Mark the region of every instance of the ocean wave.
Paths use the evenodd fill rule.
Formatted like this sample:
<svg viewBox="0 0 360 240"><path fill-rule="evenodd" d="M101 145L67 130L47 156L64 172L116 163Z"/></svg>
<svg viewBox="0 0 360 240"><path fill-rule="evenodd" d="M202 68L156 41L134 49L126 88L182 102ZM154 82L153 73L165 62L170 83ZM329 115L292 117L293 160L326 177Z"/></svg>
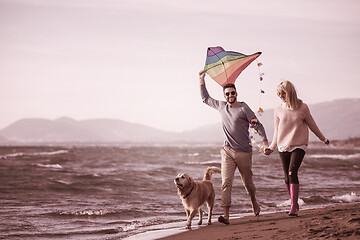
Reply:
<svg viewBox="0 0 360 240"><path fill-rule="evenodd" d="M46 156L55 155L68 153L68 150L59 150L55 151L47 152L41 152L33 153L30 155L37 156Z"/></svg>
<svg viewBox="0 0 360 240"><path fill-rule="evenodd" d="M200 155L200 154L196 152L197 153L189 153L188 156L191 157L195 157Z"/></svg>
<svg viewBox="0 0 360 240"><path fill-rule="evenodd" d="M360 202L360 195L359 197L356 193L352 192L350 194L346 194L339 196L333 196L332 199L333 201L341 203L349 203Z"/></svg>
<svg viewBox="0 0 360 240"><path fill-rule="evenodd" d="M14 153L8 154L0 155L0 158L4 158L13 157L23 156L25 154L21 152L18 153Z"/></svg>
<svg viewBox="0 0 360 240"><path fill-rule="evenodd" d="M276 203L276 207L286 207L291 206L291 200L289 199L287 200L286 200L277 204ZM306 205L304 201L304 200L299 198L298 200L298 204L301 206Z"/></svg>
<svg viewBox="0 0 360 240"><path fill-rule="evenodd" d="M72 182L61 180L57 180L53 182L58 183L62 185L70 185L74 183Z"/></svg>
<svg viewBox="0 0 360 240"><path fill-rule="evenodd" d="M350 154L346 155L342 154L312 154L314 155L309 154L308 156L312 158L321 159L325 158L336 159L347 160L352 159L356 159L360 158L360 153L356 153L354 154Z"/></svg>
<svg viewBox="0 0 360 240"><path fill-rule="evenodd" d="M119 209L112 208L110 209L93 209L89 208L84 210L72 210L74 211L68 210L64 210L57 212L53 212L49 215L58 216L79 217L95 217L114 216L118 216L116 215L123 216L127 216L131 217L131 216L135 217L139 215L142 211L142 209L134 208L130 206L125 207L124 205L123 208ZM124 221L121 221L122 224L127 224L126 220L122 220Z"/></svg>
<svg viewBox="0 0 360 240"><path fill-rule="evenodd" d="M12 153L8 154L0 155L0 158L7 158L23 156L48 156L62 154L68 153L68 150L56 150L58 151L42 152L36 152L32 153L22 152Z"/></svg>
<svg viewBox="0 0 360 240"><path fill-rule="evenodd" d="M47 168L62 169L63 167L59 164L36 164L36 166L46 168Z"/></svg>
<svg viewBox="0 0 360 240"><path fill-rule="evenodd" d="M125 226L121 227L122 231L125 232L132 231L140 228L143 227L148 226L153 224L147 221L135 221L137 222L133 222Z"/></svg>
<svg viewBox="0 0 360 240"><path fill-rule="evenodd" d="M185 164L192 165L209 165L213 164L214 165L220 164L222 163L218 160L208 160L210 161L196 162L185 162Z"/></svg>
<svg viewBox="0 0 360 240"><path fill-rule="evenodd" d="M200 153L198 152L195 152L191 153L179 153L179 156L182 157L196 157L200 156Z"/></svg>
<svg viewBox="0 0 360 240"><path fill-rule="evenodd" d="M148 220L139 220L131 222L132 223L125 224L125 226L121 226L120 229L121 227L122 232L127 232L136 230L140 228L157 225L164 224L172 222L172 220L155 219L152 219ZM177 219L176 221L178 221Z"/></svg>
<svg viewBox="0 0 360 240"><path fill-rule="evenodd" d="M85 229L87 228L79 229L71 229L66 231L56 230L49 230L47 231L45 230L41 232L23 233L13 233L6 235L7 239L98 239L96 238L90 238L89 236L93 235L95 236L101 234L101 235L106 234L117 234L121 232L121 229L120 229L115 226L114 228L93 228ZM104 239L106 238L102 238L100 239ZM83 237L80 236L83 235ZM121 240L121 235L120 238Z"/></svg>
<svg viewBox="0 0 360 240"><path fill-rule="evenodd" d="M128 233L128 234L137 230L151 226L154 226L164 224L171 222L178 221L176 218L176 220L157 218L151 218L153 219L129 220L131 221L123 220L117 221L111 223L114 224L114 228L110 228L87 232L92 234L99 233L107 233L105 234L111 233L111 234L124 232L122 233ZM87 209L89 210L75 211L64 211L50 214L63 217L87 217L85 218L94 217L105 217L109 215L114 215L121 213L117 210L95 210Z"/></svg>
<svg viewBox="0 0 360 240"><path fill-rule="evenodd" d="M111 214L115 214L117 213L116 211L106 210L84 210L80 211L64 211L57 213L56 214L56 215L65 216L103 216Z"/></svg>
<svg viewBox="0 0 360 240"><path fill-rule="evenodd" d="M329 203L332 201L327 197L326 197L315 195L316 196L312 196L308 198L304 198L304 201L308 204L324 204Z"/></svg>

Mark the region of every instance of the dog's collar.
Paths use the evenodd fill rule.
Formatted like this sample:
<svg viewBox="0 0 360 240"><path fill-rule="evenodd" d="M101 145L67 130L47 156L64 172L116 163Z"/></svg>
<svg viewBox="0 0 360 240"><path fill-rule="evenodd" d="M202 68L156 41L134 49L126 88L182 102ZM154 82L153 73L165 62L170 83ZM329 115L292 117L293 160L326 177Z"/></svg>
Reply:
<svg viewBox="0 0 360 240"><path fill-rule="evenodd" d="M189 196L192 192L195 186L194 184L193 186L189 193L184 196L183 199L185 199L189 197Z"/></svg>

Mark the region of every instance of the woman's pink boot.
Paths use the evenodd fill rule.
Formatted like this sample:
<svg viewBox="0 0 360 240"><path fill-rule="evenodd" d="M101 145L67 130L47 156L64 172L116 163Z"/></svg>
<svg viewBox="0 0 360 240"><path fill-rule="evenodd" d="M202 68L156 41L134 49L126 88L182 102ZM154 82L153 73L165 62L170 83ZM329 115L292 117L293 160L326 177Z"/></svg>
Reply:
<svg viewBox="0 0 360 240"><path fill-rule="evenodd" d="M291 205L291 209L289 213L289 216L298 216L299 204L298 206L299 189L299 184L290 184L290 189Z"/></svg>
<svg viewBox="0 0 360 240"><path fill-rule="evenodd" d="M285 184L288 192L290 196L290 185L289 184Z"/></svg>

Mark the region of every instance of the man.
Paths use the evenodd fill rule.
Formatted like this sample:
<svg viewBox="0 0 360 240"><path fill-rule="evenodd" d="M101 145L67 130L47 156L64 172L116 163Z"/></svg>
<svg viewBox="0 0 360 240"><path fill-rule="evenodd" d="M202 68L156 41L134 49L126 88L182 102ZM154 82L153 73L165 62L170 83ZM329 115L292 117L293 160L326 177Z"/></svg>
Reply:
<svg viewBox="0 0 360 240"><path fill-rule="evenodd" d="M222 125L225 135L225 140L221 152L221 157L222 191L221 204L224 210L224 216L220 216L218 220L225 224L229 224L229 213L231 202L231 192L235 170L238 168L245 188L250 198L254 215L258 216L260 212L260 208L255 198L256 188L252 180L252 146L250 145L249 134L249 124L252 124L262 138L264 149L268 147L268 143L265 131L263 126L257 119L254 113L245 102L237 102L237 92L234 84L227 84L223 86L223 91L226 102L217 100L210 97L205 85L205 71L199 72L201 95L203 102L219 111L222 119Z"/></svg>

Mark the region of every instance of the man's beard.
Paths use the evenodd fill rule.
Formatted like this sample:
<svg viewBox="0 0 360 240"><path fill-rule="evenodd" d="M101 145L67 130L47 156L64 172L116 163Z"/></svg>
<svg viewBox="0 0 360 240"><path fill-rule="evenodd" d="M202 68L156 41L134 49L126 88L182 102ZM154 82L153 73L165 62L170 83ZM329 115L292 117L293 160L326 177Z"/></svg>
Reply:
<svg viewBox="0 0 360 240"><path fill-rule="evenodd" d="M236 98L229 98L227 102L230 104L232 104L236 102Z"/></svg>

